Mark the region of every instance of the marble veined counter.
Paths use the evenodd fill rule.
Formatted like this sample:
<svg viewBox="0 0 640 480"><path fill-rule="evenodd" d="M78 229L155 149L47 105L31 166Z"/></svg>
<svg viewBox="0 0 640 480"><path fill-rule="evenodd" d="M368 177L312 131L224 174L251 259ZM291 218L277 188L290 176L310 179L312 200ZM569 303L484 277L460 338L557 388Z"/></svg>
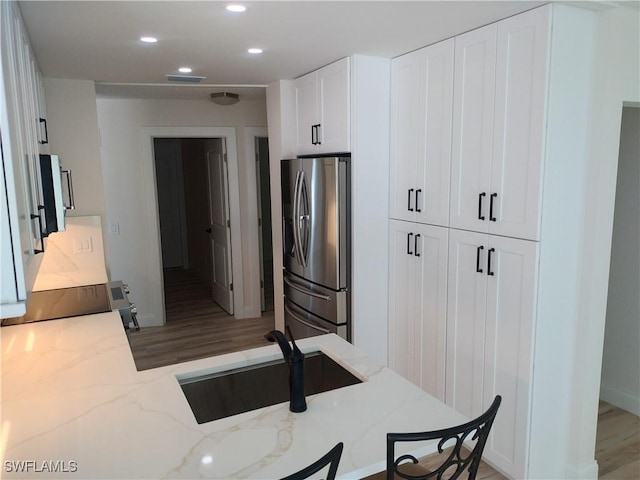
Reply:
<svg viewBox="0 0 640 480"><path fill-rule="evenodd" d="M277 345L137 372L118 313L107 313L89 316L0 328L2 345L1 426L2 478L146 479L183 478L232 478L277 479L310 464L341 440L345 446L338 472L339 478L357 479L384 469L386 433L390 431L412 431L442 428L464 422L465 418L390 370L375 364L356 348L333 334L301 340L298 344L304 352L320 349L364 380L359 384L307 397L308 411L296 414L289 412L288 402L198 425L176 379L176 375L219 371L281 357ZM431 445L415 453L423 454L436 449Z"/></svg>

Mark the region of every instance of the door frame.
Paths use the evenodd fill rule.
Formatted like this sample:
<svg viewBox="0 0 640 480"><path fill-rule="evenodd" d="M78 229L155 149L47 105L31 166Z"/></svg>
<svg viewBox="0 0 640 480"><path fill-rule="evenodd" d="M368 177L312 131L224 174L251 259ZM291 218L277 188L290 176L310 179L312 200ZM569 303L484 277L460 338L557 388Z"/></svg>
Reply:
<svg viewBox="0 0 640 480"><path fill-rule="evenodd" d="M232 270L234 282L234 311L237 317L243 318L244 306L243 270L241 238L238 158L235 127L140 127L142 159L141 164L145 219L145 223L142 227L148 232L149 243L146 252L148 259L148 276L151 288L149 292L150 300L160 307L162 324L166 324L166 319L159 222L154 155L154 138L223 138L226 144L229 191L229 201L231 230Z"/></svg>
<svg viewBox="0 0 640 480"><path fill-rule="evenodd" d="M268 137L268 127L244 127L244 145L247 173L247 181L250 186L247 190L247 216L250 222L249 249L247 257L247 271L249 276L246 286L246 294L249 300L245 306L245 318L256 318L262 316L261 303L261 287L260 283L261 255L259 241L258 209L257 184L259 180L256 165L256 147L255 142L257 137Z"/></svg>

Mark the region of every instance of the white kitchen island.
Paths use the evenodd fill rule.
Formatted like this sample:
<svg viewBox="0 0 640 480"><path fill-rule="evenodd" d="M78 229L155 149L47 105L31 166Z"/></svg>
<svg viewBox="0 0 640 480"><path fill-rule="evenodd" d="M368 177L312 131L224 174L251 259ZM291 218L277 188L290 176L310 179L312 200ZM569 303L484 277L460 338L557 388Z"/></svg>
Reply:
<svg viewBox="0 0 640 480"><path fill-rule="evenodd" d="M1 417L2 478L95 478L110 479L219 478L276 479L298 470L318 459L339 441L344 442L344 450L338 471L338 478L357 479L385 469L386 432L437 429L464 422L465 418L390 370L375 364L357 349L333 334L297 341L303 352L321 350L362 379L363 383L307 397L308 411L296 414L290 412L288 402L202 424L197 423L176 378L189 373L215 372L280 358L282 353L275 345L138 372L117 312L88 316L0 328L2 344ZM436 450L434 444L415 452L420 455Z"/></svg>

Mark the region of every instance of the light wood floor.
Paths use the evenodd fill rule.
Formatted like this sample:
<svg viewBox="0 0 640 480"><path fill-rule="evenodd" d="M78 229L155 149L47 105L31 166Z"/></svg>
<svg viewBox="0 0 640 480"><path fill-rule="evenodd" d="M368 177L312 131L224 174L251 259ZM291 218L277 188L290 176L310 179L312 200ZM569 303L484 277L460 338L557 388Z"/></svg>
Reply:
<svg viewBox="0 0 640 480"><path fill-rule="evenodd" d="M263 312L263 317L258 319L237 320L212 302L208 288L202 285L188 272L180 269L165 271L167 325L160 327L149 327L131 333L129 339L138 371L246 349L268 344L263 335L274 327L273 312ZM595 456L599 466L599 478L611 480L640 480L640 425L638 417L604 402L600 402ZM506 478L483 461L479 469L477 480L502 480ZM422 459L421 463L429 466L429 459ZM375 479L384 477L367 477Z"/></svg>
<svg viewBox="0 0 640 480"><path fill-rule="evenodd" d="M164 279L165 283L166 325L157 327L147 327L128 335L137 370L144 370L247 349L265 345L269 343L263 335L273 329L275 324L273 311L263 313L262 318L237 320L212 301L208 288L200 283L196 277L187 270L179 269L170 269L165 271Z"/></svg>
<svg viewBox="0 0 640 480"><path fill-rule="evenodd" d="M599 408L595 456L599 466L599 478L614 480L640 480L640 418L603 401L600 401Z"/></svg>

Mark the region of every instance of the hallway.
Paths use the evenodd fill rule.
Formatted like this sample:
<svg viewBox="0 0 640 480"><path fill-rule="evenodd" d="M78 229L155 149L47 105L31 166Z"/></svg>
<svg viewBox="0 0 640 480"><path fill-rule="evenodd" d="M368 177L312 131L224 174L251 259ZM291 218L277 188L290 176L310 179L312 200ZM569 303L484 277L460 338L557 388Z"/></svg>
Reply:
<svg viewBox="0 0 640 480"><path fill-rule="evenodd" d="M274 310L264 312L261 318L237 320L212 301L209 289L204 285L188 270L177 268L164 270L166 309L166 324L162 326L144 328L137 332L130 332L129 339L137 370L143 370L258 347L269 343L262 337L274 327Z"/></svg>

